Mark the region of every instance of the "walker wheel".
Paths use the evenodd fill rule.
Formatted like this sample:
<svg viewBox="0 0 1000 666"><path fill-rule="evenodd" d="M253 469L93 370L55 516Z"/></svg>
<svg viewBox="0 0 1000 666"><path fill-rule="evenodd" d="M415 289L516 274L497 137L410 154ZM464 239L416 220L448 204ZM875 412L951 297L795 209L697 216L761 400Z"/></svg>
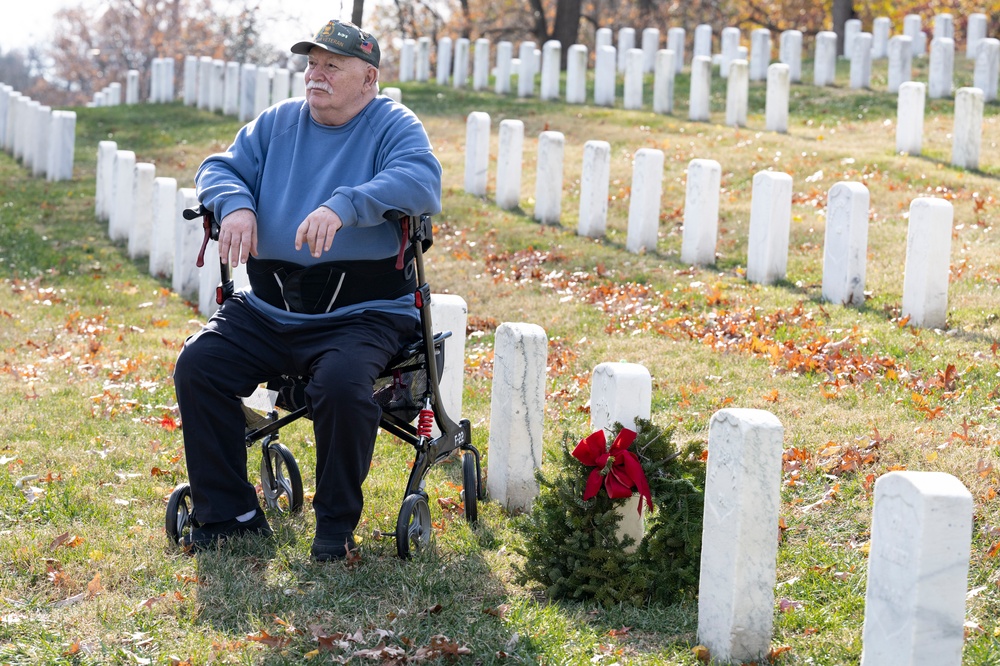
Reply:
<svg viewBox="0 0 1000 666"><path fill-rule="evenodd" d="M165 533L172 544L179 545L183 537L189 534L192 527L192 516L193 506L189 483L179 483L171 493L167 505L165 523Z"/></svg>
<svg viewBox="0 0 1000 666"><path fill-rule="evenodd" d="M479 477L477 472L476 457L473 452L466 452L463 456L463 462L462 466L463 476L463 500L466 519L468 523L473 524L477 523L478 517Z"/></svg>
<svg viewBox="0 0 1000 666"><path fill-rule="evenodd" d="M396 536L397 554L402 559L409 559L414 551L418 552L423 549L429 547L432 527L429 508L426 497L419 493L415 493L407 496L404 500L398 517L395 536Z"/></svg>
<svg viewBox="0 0 1000 666"><path fill-rule="evenodd" d="M261 485L266 509L282 511L299 512L302 507L304 498L301 475L296 460L290 450L279 442L272 442L265 447L261 462Z"/></svg>

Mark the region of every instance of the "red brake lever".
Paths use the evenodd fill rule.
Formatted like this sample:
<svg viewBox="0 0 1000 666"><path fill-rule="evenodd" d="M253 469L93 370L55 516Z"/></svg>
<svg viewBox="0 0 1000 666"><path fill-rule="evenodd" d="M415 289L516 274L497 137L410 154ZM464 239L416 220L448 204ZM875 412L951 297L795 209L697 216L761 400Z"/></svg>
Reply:
<svg viewBox="0 0 1000 666"><path fill-rule="evenodd" d="M203 218L204 237L197 257L196 266L200 268L204 266L204 256L208 243L211 238L211 216L207 213Z"/></svg>

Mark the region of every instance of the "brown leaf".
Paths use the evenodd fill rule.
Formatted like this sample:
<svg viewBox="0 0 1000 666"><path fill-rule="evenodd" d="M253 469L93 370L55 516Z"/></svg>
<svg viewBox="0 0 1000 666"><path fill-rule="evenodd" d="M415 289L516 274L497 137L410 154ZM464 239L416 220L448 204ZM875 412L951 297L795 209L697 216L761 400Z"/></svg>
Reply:
<svg viewBox="0 0 1000 666"><path fill-rule="evenodd" d="M711 660L711 655L709 649L703 645L698 645L691 649L693 653L698 660L704 663L709 663Z"/></svg>
<svg viewBox="0 0 1000 666"><path fill-rule="evenodd" d="M101 584L101 577L99 571L87 585L87 598L92 598L103 592L104 588Z"/></svg>
<svg viewBox="0 0 1000 666"><path fill-rule="evenodd" d="M49 545L49 550L54 550L65 543L70 539L70 532L64 532L56 537Z"/></svg>
<svg viewBox="0 0 1000 666"><path fill-rule="evenodd" d="M502 619L506 615L510 608L510 604L505 603L492 608L487 608L482 611L486 614L491 615Z"/></svg>
<svg viewBox="0 0 1000 666"><path fill-rule="evenodd" d="M281 648L289 643L291 639L286 636L274 636L267 633L267 631L262 629L256 634L246 635L249 641L261 643L273 647Z"/></svg>

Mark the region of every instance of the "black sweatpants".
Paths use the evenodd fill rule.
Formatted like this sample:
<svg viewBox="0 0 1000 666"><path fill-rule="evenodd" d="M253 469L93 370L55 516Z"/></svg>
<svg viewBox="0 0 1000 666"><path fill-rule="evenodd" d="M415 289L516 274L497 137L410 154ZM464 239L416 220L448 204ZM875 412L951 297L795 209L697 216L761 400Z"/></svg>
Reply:
<svg viewBox="0 0 1000 666"><path fill-rule="evenodd" d="M320 322L289 325L277 323L249 306L240 294L229 299L199 332L188 339L176 362L174 381L182 423L187 467L195 515L199 523L223 522L250 511L259 506L254 487L248 482L244 417L239 396L249 396L258 385L282 374L307 376L306 400L313 422L316 440L316 488L313 502L317 536L339 539L351 534L358 524L363 506L362 484L370 467L381 409L372 399L373 383L390 359L406 344L419 338L419 323L415 318L372 311Z"/></svg>

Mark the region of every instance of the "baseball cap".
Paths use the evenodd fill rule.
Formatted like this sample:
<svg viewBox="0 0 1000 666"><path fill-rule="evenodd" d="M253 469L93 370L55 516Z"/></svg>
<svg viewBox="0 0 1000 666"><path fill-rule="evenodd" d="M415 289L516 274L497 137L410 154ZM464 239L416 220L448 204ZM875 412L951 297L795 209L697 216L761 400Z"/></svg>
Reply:
<svg viewBox="0 0 1000 666"><path fill-rule="evenodd" d="M375 38L352 23L331 20L318 32L313 40L301 41L293 45L290 50L294 54L307 55L313 47L319 47L331 52L347 56L359 58L378 68L380 61L380 48Z"/></svg>

